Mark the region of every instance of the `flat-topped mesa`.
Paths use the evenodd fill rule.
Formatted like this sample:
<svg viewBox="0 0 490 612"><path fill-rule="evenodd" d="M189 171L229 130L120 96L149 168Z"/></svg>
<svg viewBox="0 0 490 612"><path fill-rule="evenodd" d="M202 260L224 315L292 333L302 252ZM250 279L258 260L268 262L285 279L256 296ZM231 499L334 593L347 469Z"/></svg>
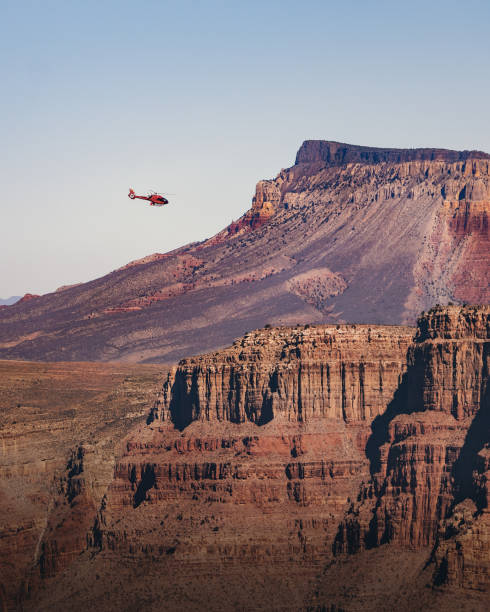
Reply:
<svg viewBox="0 0 490 612"><path fill-rule="evenodd" d="M488 218L490 211L490 154L479 151L460 151L440 149L384 149L320 141L305 141L297 153L295 166L281 172L275 180L281 191L281 201L287 200L286 194L290 191L307 193L313 191L319 195L327 188L347 187L351 193L351 203L373 206L373 201L392 199L417 200L427 197L443 206L445 215L453 220L449 223L453 232L460 235L475 231L488 235Z"/></svg>
<svg viewBox="0 0 490 612"><path fill-rule="evenodd" d="M418 148L410 149L382 148L354 145L332 141L316 140L305 140L301 146L296 157L296 165L304 163L323 162L331 166L336 166L354 163L375 164L384 162L393 163L400 163L414 161L433 161L437 160L449 162L465 161L469 159L490 159L490 155L481 151L461 151L433 148Z"/></svg>
<svg viewBox="0 0 490 612"><path fill-rule="evenodd" d="M349 195L356 203L369 201L373 196L373 171L379 184L376 199L399 197L416 198L427 192L444 202L448 213L453 218L452 226L456 233L465 234L468 229L488 231L487 215L490 208L490 155L480 151L460 151L431 148L409 149L379 148L316 140L306 140L297 153L295 165L290 168L281 170L274 179L258 181L251 208L239 219L210 239L205 244L218 244L230 238L250 232L264 225L282 208L301 207L306 203L298 194L306 195L315 193L315 202L323 201L325 191L342 185L349 190ZM345 167L349 165L358 164L353 170ZM379 166L373 170L370 166Z"/></svg>
<svg viewBox="0 0 490 612"><path fill-rule="evenodd" d="M282 208L303 208L313 194L316 202L328 201L326 192L340 188L348 190L350 201L364 206L374 201L397 198L416 199L427 196L441 203L441 214L446 217L452 234L460 239L469 233L481 234L488 241L490 206L490 155L480 151L460 151L430 148L410 149L399 149L367 147L326 141L305 141L297 153L295 165L280 172L274 179L259 181L252 202L252 207L239 219L211 240L217 243L227 238L254 230L266 223Z"/></svg>
<svg viewBox="0 0 490 612"><path fill-rule="evenodd" d="M230 421L236 423L249 421L261 425L279 417L294 422L304 422L316 418L338 419L348 422L368 421L384 411L400 381L406 362L407 349L413 338L414 329L407 327L355 325L334 325L265 329L251 332L223 351L183 360L171 371L153 410L151 420L172 421L178 428L183 429L193 421Z"/></svg>
<svg viewBox="0 0 490 612"><path fill-rule="evenodd" d="M249 210L209 240L184 246L169 253L148 256L94 281L0 309L0 356L7 359L88 360L122 360L173 363L184 357L222 347L247 330L270 323L333 323L414 324L419 313L439 303L490 304L490 157L487 153L436 149L380 149L309 140L301 147L296 165L281 170L274 179L259 181Z"/></svg>

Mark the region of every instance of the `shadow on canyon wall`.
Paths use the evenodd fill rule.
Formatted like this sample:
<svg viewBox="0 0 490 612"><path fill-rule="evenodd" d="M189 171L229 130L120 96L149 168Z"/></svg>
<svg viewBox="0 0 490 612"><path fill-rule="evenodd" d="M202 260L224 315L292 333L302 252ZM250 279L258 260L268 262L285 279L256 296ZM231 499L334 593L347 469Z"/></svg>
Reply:
<svg viewBox="0 0 490 612"><path fill-rule="evenodd" d="M490 444L490 396L489 371L490 355L483 354L483 363L481 398L480 408L474 417L468 431L462 448L458 458L453 466L452 472L455 494L453 508L462 501L468 498L472 499L479 511L487 507L487 497L485 489L485 483L478 478L479 474L485 471L484 458L478 453Z"/></svg>

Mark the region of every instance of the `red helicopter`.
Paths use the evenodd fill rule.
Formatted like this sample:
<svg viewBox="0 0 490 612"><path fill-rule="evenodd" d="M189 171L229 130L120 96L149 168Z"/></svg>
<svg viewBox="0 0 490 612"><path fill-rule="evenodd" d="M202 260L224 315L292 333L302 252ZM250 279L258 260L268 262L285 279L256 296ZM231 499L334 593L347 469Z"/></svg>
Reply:
<svg viewBox="0 0 490 612"><path fill-rule="evenodd" d="M154 192L150 192L147 196L140 196L135 194L134 190L130 188L128 196L131 199L139 199L146 200L150 202L150 206L163 206L169 204L168 200L160 194Z"/></svg>

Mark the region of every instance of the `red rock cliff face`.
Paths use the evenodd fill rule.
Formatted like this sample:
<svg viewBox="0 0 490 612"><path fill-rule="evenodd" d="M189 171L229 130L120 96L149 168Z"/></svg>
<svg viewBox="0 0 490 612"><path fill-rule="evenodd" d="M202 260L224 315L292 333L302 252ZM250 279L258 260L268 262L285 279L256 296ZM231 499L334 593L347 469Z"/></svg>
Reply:
<svg viewBox="0 0 490 612"><path fill-rule="evenodd" d="M218 574L223 563L243 568L258 580L265 574L277 592L278 568L305 578L305 589L320 563L331 555L327 541L333 538L349 492L369 466L363 452L372 414L379 414L392 396L405 366L405 354L414 332L411 328L352 326L262 330L250 334L227 351L185 361L165 384L163 396L154 407L151 424L132 433L126 440L114 467L114 479L94 512L93 508L93 471L86 467L89 445L77 447L68 462L66 473L56 483L57 493L40 542L35 576L29 581L33 605L43 584L49 585L48 591L56 592L55 585L74 567L88 537L91 554L141 563L151 557L168 578L164 586L172 607L177 607L179 592L186 582L200 588L205 578L214 589L209 573ZM176 415L187 406L196 419L184 426ZM228 579L234 592L239 585L232 569ZM297 579L293 579L284 599L293 596ZM185 379L195 380L194 387L178 387ZM263 412L264 401L274 409ZM298 608L305 593L299 590Z"/></svg>
<svg viewBox="0 0 490 612"><path fill-rule="evenodd" d="M262 329L250 333L226 350L184 360L170 373L145 425L136 427L122 439L114 463L112 479L98 498L102 500L80 533L64 532L56 513L42 543L47 554L38 561L41 584L31 582L36 609L53 609L68 597L76 610L105 597L113 608L138 605L142 600L156 607L164 600L166 609L219 609L302 609L345 604L333 590L328 577L351 558L360 568L371 551L379 551L393 568L408 551L419 551L423 580L442 590L475 598L488 587L488 550L490 308L437 308L420 319L416 337L412 328L351 325ZM63 487L75 491L86 509L80 481L74 472ZM368 595L354 601L366 609L378 609ZM51 540L69 554L59 559ZM346 586L356 578L339 573ZM62 522L70 527L76 524L67 514Z"/></svg>
<svg viewBox="0 0 490 612"><path fill-rule="evenodd" d="M412 328L358 325L340 326L283 328L251 332L227 350L197 358L184 360L170 373L151 418L174 422L182 428L196 420L211 422L218 421L265 423L277 419L302 423L316 419L337 419L347 422L370 421L384 410L400 381L401 364L413 334Z"/></svg>
<svg viewBox="0 0 490 612"><path fill-rule="evenodd" d="M386 412L373 421L373 433L366 447L371 463L372 480L361 488L360 502L350 510L338 533L337 550L356 550L391 542L410 547L436 546L434 556L437 567L434 581L483 588L488 585L490 543L488 506L490 411L489 380L490 358L490 308L449 308L436 309L420 320L418 334L408 353L408 364L404 378Z"/></svg>
<svg viewBox="0 0 490 612"><path fill-rule="evenodd" d="M410 329L359 326L321 327L264 330L250 333L226 351L182 361L170 374L153 410L144 443L132 441L117 467L117 494L134 506L176 503L181 510L190 499L219 503L223 538L239 547L244 558L249 558L252 545L254 563L260 568L270 547L278 564L291 557L313 564L327 560L331 555L389 544L412 549L434 550L431 567L434 583L477 589L488 587L488 390L490 310L451 308L437 309L421 319L414 343ZM194 545L199 529L179 541L181 560L199 554ZM259 529L252 518L258 506L268 517L266 533ZM465 507L467 524L452 527ZM214 559L213 565L225 549L219 541ZM293 533L300 523L300 548ZM233 517L239 507L240 528ZM183 434L171 434L173 426ZM233 536L227 530L233 524Z"/></svg>
<svg viewBox="0 0 490 612"><path fill-rule="evenodd" d="M279 606L293 599L293 607L300 608L319 565L331 558L331 546L351 494L367 476L369 466L364 450L372 418L383 412L399 384L406 366L406 353L415 331L411 328L350 325L269 329L252 332L225 351L185 360L171 372L150 415L149 424L128 437L115 467L114 477L89 538L92 546L106 554L137 560L151 555L166 574L165 598L170 609L178 609L180 589L200 589L201 604L212 596L210 591L224 588L208 575L216 575L242 607L246 605L237 575L245 571L247 588L257 581L260 601L265 601L265 589L271 588ZM280 593L281 574L294 576L284 593ZM226 607L221 598L215 608Z"/></svg>

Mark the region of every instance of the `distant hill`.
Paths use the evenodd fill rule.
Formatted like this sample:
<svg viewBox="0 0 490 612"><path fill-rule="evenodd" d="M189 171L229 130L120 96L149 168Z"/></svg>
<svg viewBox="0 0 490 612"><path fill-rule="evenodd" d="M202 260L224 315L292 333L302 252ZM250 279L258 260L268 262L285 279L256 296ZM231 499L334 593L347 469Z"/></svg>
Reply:
<svg viewBox="0 0 490 612"><path fill-rule="evenodd" d="M0 305L11 305L15 303L22 298L20 297L22 296L12 296L6 299L1 299L0 297Z"/></svg>
<svg viewBox="0 0 490 612"><path fill-rule="evenodd" d="M414 324L417 314L438 303L490 303L490 249L488 220L490 213L490 155L482 152L433 149L383 149L323 141L304 141L293 166L280 172L276 178L259 182L249 211L211 239L182 247L170 253L150 255L96 280L28 300L0 311L0 358L47 360L113 360L170 362L189 355L222 347L247 331L267 324L332 323Z"/></svg>

